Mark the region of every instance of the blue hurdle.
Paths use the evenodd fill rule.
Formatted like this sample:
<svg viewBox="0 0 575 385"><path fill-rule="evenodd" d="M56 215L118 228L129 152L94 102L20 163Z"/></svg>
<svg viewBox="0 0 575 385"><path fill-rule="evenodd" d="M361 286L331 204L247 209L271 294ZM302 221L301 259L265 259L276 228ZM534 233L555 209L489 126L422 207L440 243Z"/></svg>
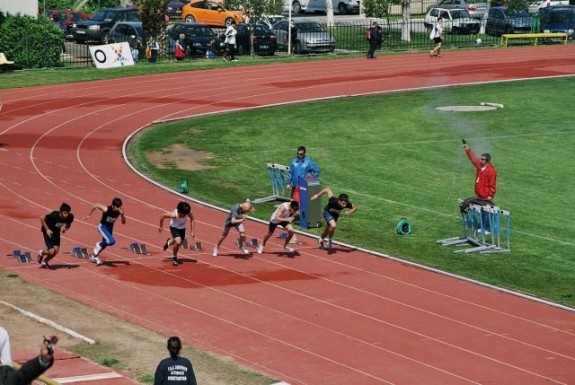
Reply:
<svg viewBox="0 0 575 385"><path fill-rule="evenodd" d="M475 247L456 250L455 253L470 253L474 252L485 253L506 252L510 251L511 216L509 211L503 210L496 206L482 206L474 204L470 204L467 211L461 213L461 220L463 231L463 236L445 239L436 242L444 246L448 246L469 244ZM491 231L486 231L487 227ZM463 202L460 198L459 203Z"/></svg>
<svg viewBox="0 0 575 385"><path fill-rule="evenodd" d="M272 195L266 197L254 199L251 203L257 204L266 202L279 201L285 202L290 201L290 198L285 196L285 190L287 175L289 167L280 164L272 163L267 163L267 167L269 173L272 190Z"/></svg>

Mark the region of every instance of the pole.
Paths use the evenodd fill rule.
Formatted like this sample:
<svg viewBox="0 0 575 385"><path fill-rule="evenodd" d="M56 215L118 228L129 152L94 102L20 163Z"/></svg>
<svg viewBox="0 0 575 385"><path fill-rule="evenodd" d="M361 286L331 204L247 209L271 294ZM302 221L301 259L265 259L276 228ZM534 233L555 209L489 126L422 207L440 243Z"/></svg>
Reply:
<svg viewBox="0 0 575 385"><path fill-rule="evenodd" d="M292 7L293 5L291 0L290 1L288 13L288 29L287 33L288 41L288 54L292 54L291 40L291 32L292 12Z"/></svg>

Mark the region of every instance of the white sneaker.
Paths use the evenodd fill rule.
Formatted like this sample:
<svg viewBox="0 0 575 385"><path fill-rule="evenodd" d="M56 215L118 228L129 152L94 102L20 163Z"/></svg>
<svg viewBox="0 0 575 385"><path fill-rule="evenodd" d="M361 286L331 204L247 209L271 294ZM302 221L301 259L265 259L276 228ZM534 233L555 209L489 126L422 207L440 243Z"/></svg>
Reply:
<svg viewBox="0 0 575 385"><path fill-rule="evenodd" d="M257 249L257 253L260 254L262 254L264 249L264 246L263 245L259 245Z"/></svg>
<svg viewBox="0 0 575 385"><path fill-rule="evenodd" d="M294 252L295 250L295 249L288 245L286 245L285 244L284 249L289 252Z"/></svg>
<svg viewBox="0 0 575 385"><path fill-rule="evenodd" d="M250 251L245 247L240 247L241 252L244 254L250 254Z"/></svg>
<svg viewBox="0 0 575 385"><path fill-rule="evenodd" d="M319 238L318 240L319 248L322 249L324 248L324 240L323 238Z"/></svg>
<svg viewBox="0 0 575 385"><path fill-rule="evenodd" d="M212 254L213 257L217 257L218 255L219 250L218 249L217 247L214 247Z"/></svg>
<svg viewBox="0 0 575 385"><path fill-rule="evenodd" d="M102 248L99 243L100 242L98 242L95 247L93 253L93 254L96 258L102 250Z"/></svg>
<svg viewBox="0 0 575 385"><path fill-rule="evenodd" d="M90 261L94 263L98 266L102 265L103 263L98 257L92 256L90 257Z"/></svg>

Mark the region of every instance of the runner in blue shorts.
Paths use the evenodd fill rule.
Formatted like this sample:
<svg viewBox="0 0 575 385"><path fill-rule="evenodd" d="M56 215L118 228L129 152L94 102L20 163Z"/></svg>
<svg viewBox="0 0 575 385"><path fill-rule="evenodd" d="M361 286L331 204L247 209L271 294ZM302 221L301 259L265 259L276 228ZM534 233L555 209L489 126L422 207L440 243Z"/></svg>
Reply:
<svg viewBox="0 0 575 385"><path fill-rule="evenodd" d="M124 225L126 222L124 211L122 207L123 203L120 198L113 198L111 205L107 206L98 203L93 205L88 215L83 220L88 221L92 213L96 210L102 211L102 216L97 226L98 232L102 235L102 240L96 243L92 256L90 257L90 261L96 263L97 266L104 264L99 258L100 253L106 248L115 244L116 242L113 236L113 232L114 224L119 217Z"/></svg>

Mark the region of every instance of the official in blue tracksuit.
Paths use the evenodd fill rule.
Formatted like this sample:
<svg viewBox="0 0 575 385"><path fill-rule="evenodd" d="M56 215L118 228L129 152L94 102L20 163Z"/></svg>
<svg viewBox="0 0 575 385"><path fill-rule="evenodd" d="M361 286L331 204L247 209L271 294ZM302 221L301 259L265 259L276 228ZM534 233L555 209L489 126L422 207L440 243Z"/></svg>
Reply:
<svg viewBox="0 0 575 385"><path fill-rule="evenodd" d="M292 192L292 198L301 178L306 178L309 174L315 178L319 178L320 172L320 168L310 157L306 155L306 148L300 145L297 149L297 155L293 159L289 167L288 173L287 186L286 185L287 190Z"/></svg>

